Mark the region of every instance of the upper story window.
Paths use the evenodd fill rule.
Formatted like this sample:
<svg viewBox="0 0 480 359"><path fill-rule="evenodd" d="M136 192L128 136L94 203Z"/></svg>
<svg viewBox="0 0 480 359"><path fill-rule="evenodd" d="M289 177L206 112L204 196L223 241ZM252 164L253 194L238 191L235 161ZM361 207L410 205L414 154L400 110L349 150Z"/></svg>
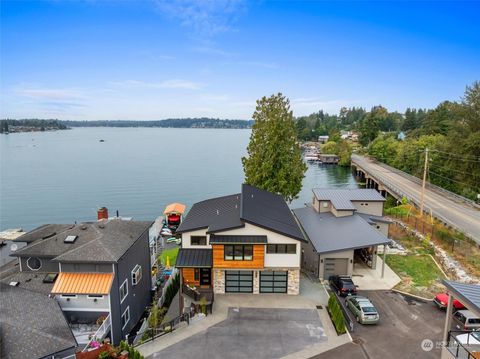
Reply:
<svg viewBox="0 0 480 359"><path fill-rule="evenodd" d="M192 246L197 245L206 245L207 243L207 237L205 236L191 236L191 244Z"/></svg>
<svg viewBox="0 0 480 359"><path fill-rule="evenodd" d="M30 270L37 271L42 267L42 262L39 258L35 257L29 257L26 262L27 266Z"/></svg>
<svg viewBox="0 0 480 359"><path fill-rule="evenodd" d="M132 271L131 276L132 274L132 286L133 286L137 285L140 281L142 277L142 268L140 265L136 265Z"/></svg>
<svg viewBox="0 0 480 359"><path fill-rule="evenodd" d="M227 260L253 260L253 246L251 245L225 245L224 248L224 259Z"/></svg>
<svg viewBox="0 0 480 359"><path fill-rule="evenodd" d="M127 296L128 294L128 281L126 278L125 280L120 287L120 300L122 303Z"/></svg>
<svg viewBox="0 0 480 359"><path fill-rule="evenodd" d="M296 254L296 250L297 246L296 244L267 244L267 253L272 254Z"/></svg>
<svg viewBox="0 0 480 359"><path fill-rule="evenodd" d="M121 317L122 327L122 331L128 323L130 319L130 316L129 305L124 312Z"/></svg>

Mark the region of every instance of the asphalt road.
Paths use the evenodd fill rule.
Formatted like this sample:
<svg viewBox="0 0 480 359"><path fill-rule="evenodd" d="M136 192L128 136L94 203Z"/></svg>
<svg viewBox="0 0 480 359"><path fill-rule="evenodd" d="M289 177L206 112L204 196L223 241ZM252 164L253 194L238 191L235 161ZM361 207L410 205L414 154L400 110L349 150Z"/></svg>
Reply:
<svg viewBox="0 0 480 359"><path fill-rule="evenodd" d="M434 216L446 219L450 224L470 237L480 244L480 210L452 196L450 197L445 193L435 190L431 188L427 188L425 192L425 210L432 210ZM356 163L375 178L387 185L390 185L396 188L417 204L420 204L421 192L421 183L416 182L407 176L401 175L387 166L375 162L363 156L353 155L351 161Z"/></svg>
<svg viewBox="0 0 480 359"><path fill-rule="evenodd" d="M281 309L243 308L235 309L230 307L227 319L201 332L168 347L152 355L148 359L164 358L175 359L193 358L204 359L227 358L231 359L242 358L246 359L279 358L301 350L308 346L327 340L319 317L315 309Z"/></svg>
<svg viewBox="0 0 480 359"><path fill-rule="evenodd" d="M427 303L410 300L397 293L389 291L365 291L358 293L370 298L380 314L380 322L376 325L367 325L355 324L354 330L351 334L354 342L342 346L314 357L313 359L348 358L370 359L397 358L407 359L422 358L439 358L441 353L440 344L442 337L445 318L445 312L438 310L431 301ZM426 339L433 341L433 349L429 351L423 351L421 344Z"/></svg>

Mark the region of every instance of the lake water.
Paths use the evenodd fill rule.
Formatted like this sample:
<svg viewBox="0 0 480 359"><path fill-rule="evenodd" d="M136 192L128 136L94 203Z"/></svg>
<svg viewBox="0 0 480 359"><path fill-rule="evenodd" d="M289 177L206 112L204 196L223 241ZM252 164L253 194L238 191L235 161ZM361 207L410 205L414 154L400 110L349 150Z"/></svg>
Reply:
<svg viewBox="0 0 480 359"><path fill-rule="evenodd" d="M239 192L244 178L240 157L245 155L251 130L139 128L78 128L66 131L25 133L0 135L0 229L17 228L29 230L46 223L66 223L95 220L97 207L106 206L112 216L118 210L120 215L140 219L152 220L161 214L166 204L173 202L183 202L189 207L195 202L210 198ZM309 165L300 196L291 206L298 207L311 200L311 188L316 187L356 187L355 181L349 169L333 166Z"/></svg>

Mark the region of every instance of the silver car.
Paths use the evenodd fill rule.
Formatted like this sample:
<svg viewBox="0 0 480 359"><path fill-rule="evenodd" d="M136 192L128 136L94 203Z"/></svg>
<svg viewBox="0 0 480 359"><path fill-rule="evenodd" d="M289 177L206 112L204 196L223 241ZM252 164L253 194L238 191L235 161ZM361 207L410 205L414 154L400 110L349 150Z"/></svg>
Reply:
<svg viewBox="0 0 480 359"><path fill-rule="evenodd" d="M380 317L377 310L371 302L367 297L357 296L350 296L346 298L346 305L354 315L357 321L362 324L374 324L378 323Z"/></svg>
<svg viewBox="0 0 480 359"><path fill-rule="evenodd" d="M480 329L480 318L469 310L457 310L453 315L453 321L457 329L464 330L476 330Z"/></svg>

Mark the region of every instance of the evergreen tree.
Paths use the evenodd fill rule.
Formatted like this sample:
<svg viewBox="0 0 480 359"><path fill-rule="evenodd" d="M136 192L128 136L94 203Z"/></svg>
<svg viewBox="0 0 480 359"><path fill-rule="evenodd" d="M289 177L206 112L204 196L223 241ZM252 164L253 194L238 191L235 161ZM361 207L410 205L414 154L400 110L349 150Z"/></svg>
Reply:
<svg viewBox="0 0 480 359"><path fill-rule="evenodd" d="M298 196L302 186L302 180L307 168L302 159L300 147L298 146L296 128L293 120L293 116L288 99L280 93L268 98L264 97L257 101L256 109L252 117L255 122L252 128L252 132L247 150L249 156L241 158L244 170L246 183L281 195L290 202Z"/></svg>

